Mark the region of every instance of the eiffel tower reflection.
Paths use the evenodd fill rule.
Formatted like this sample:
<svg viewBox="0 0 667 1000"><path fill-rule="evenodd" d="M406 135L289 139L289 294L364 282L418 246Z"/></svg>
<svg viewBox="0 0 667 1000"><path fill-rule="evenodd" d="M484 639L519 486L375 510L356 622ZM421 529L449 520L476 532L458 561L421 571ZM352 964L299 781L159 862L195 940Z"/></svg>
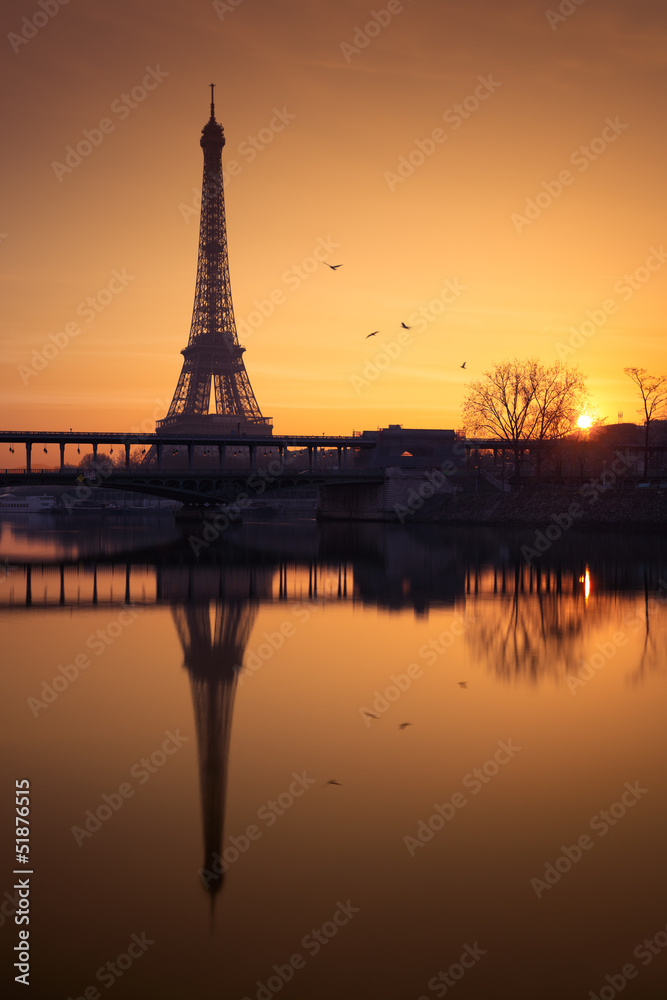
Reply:
<svg viewBox="0 0 667 1000"><path fill-rule="evenodd" d="M231 729L236 688L245 650L259 606L259 600L236 598L225 601L209 601L172 606L172 613L184 653L184 666L189 675L193 702L197 741L204 849L203 869L213 873L216 860L220 858L223 837ZM211 898L211 909L223 884L224 875L208 880L206 886Z"/></svg>

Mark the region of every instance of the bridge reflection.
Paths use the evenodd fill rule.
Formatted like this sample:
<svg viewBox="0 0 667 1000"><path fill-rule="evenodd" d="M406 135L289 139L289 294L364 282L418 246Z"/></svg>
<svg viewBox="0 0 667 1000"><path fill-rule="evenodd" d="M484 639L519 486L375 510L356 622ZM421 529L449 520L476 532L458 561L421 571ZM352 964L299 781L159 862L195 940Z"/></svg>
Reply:
<svg viewBox="0 0 667 1000"><path fill-rule="evenodd" d="M651 595L667 587L667 539L649 535L589 534L570 532L542 556L527 563L521 550L535 539L532 531L418 525L410 527L377 524L251 523L231 527L202 548L192 542L201 537L202 525L172 524L161 531L152 520L128 526L126 519L109 517L93 525L63 518L62 523L35 529L16 522L0 542L0 607L56 609L64 607L96 608L131 602L145 606L223 600L250 600L259 604L294 600L349 601L419 615L475 597L513 595L516 599L572 596L584 602L587 568L598 604L602 596L637 591Z"/></svg>

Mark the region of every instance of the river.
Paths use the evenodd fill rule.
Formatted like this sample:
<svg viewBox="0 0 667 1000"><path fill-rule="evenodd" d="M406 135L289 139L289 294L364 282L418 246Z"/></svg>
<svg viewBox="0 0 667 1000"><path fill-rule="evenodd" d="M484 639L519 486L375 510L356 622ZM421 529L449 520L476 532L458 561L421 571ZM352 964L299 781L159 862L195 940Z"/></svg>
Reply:
<svg viewBox="0 0 667 1000"><path fill-rule="evenodd" d="M212 1000L332 998L590 998L658 998L667 976L667 900L664 858L667 661L667 541L649 534L567 532L543 554L531 554L535 531L248 520L221 533L201 522L123 513L17 517L0 521L0 639L4 653L2 716L5 866L0 938L7 957L18 940L12 872L14 780L29 780L29 974L34 996L95 1000L113 986L113 997Z"/></svg>

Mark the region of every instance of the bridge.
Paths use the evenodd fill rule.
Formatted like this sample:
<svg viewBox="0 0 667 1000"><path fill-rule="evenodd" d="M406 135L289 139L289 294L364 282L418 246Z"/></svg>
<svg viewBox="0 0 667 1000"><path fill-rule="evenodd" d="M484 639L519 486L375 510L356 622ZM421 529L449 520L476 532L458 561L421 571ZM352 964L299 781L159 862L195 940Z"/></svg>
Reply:
<svg viewBox="0 0 667 1000"><path fill-rule="evenodd" d="M21 467L0 469L0 488L53 485L70 489L63 501L68 508L94 503L94 489L101 486L179 501L187 507L227 507L307 491L318 496L318 516L370 520L393 520L397 506L405 507L416 492L422 497L464 489L509 491L516 445L501 439L457 439L453 431L388 429L338 436L186 433L42 431L0 431L0 444L8 445L13 456L19 448L26 456ZM556 463L570 466L564 481L576 485L614 469L615 448L610 443L565 440L557 441L520 441L517 449L538 463L547 453ZM623 445L623 475L610 476L617 485L626 479L631 486L639 477L638 464L645 450L641 444ZM657 463L667 450L663 445L651 445L650 452L657 462L653 479L662 475ZM480 453L493 454L493 466L480 462ZM435 481L429 471L443 469L449 469ZM538 485L549 477L532 479ZM85 450L90 460L86 469Z"/></svg>
<svg viewBox="0 0 667 1000"><path fill-rule="evenodd" d="M93 488L103 486L177 500L188 506L229 505L261 497L268 492L311 489L346 484L379 486L385 479L385 471L369 464L362 468L353 467L353 458L375 449L375 441L351 435L345 436L217 437L175 434L92 432L0 431L0 443L8 444L13 454L19 446L25 453L24 467L0 469L0 487L56 485L73 489L65 502L67 506L85 503L94 496ZM34 456L39 447L46 456L55 445L57 460L52 468L36 467ZM92 468L80 467L81 447L90 449ZM121 462L117 465L110 461L114 446L121 451ZM132 448L141 448L141 460L132 457Z"/></svg>
<svg viewBox="0 0 667 1000"><path fill-rule="evenodd" d="M33 447L41 445L47 453L49 444L57 446L59 453L59 468L61 472L66 470L66 450L68 445L80 452L80 445L91 446L93 461L97 461L100 446L119 446L124 450L126 467L130 466L130 451L133 446L155 449L158 468L164 468L165 458L176 449L186 449L188 458L188 469L193 470L196 448L210 456L217 452L219 469L224 470L229 451L247 453L249 471L257 468L258 454L277 453L283 463L291 450L307 451L310 470L316 468L319 451L336 449L339 468L343 466L349 449L367 451L377 447L374 440L356 435L328 437L324 436L245 436L233 435L225 436L142 433L80 432L40 431L0 431L0 443L7 443L12 449L17 444L25 448L25 465L24 469L0 470L2 475L13 473L28 474L33 471Z"/></svg>
<svg viewBox="0 0 667 1000"><path fill-rule="evenodd" d="M225 435L171 433L68 432L38 431L0 431L0 444L8 445L13 455L20 448L26 457L21 467L0 469L0 488L53 485L70 488L61 500L68 509L94 504L95 489L101 486L177 500L187 507L231 507L248 504L263 497L302 494L305 490L318 495L318 514L324 517L381 520L393 518L395 505L407 503L411 490L422 488L428 469L440 466L455 437L452 431L417 432L441 439L438 457L431 460L408 460L408 468L401 468L400 452L390 459L385 449L377 447L383 431L341 436L234 434ZM439 484L439 491L452 492L447 482ZM91 460L87 468L82 460L82 449ZM44 467L53 453L55 457L52 467Z"/></svg>

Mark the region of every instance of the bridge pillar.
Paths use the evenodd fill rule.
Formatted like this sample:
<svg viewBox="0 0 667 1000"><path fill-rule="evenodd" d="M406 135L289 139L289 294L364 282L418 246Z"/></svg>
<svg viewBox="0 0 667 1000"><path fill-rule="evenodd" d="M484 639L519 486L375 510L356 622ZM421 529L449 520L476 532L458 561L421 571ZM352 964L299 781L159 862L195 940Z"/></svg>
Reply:
<svg viewBox="0 0 667 1000"><path fill-rule="evenodd" d="M308 466L310 472L313 468L313 448L312 444L307 446L308 458Z"/></svg>
<svg viewBox="0 0 667 1000"><path fill-rule="evenodd" d="M26 471L29 472L31 471L31 460L32 442L26 440Z"/></svg>
<svg viewBox="0 0 667 1000"><path fill-rule="evenodd" d="M342 456L343 450L342 446L337 446L337 468L340 472L342 465Z"/></svg>
<svg viewBox="0 0 667 1000"><path fill-rule="evenodd" d="M93 453L93 464L95 468L97 467L98 441L93 441L92 445Z"/></svg>
<svg viewBox="0 0 667 1000"><path fill-rule="evenodd" d="M379 482L357 483L347 481L341 477L341 481L320 486L317 510L317 519L330 520L386 521L405 523L411 511L420 508L413 505L415 497L419 500L421 496L429 497L436 493L456 493L455 489L447 481L434 485L429 478L429 470L415 470L389 467L385 469L384 481Z"/></svg>
<svg viewBox="0 0 667 1000"><path fill-rule="evenodd" d="M219 467L222 471L225 467L226 461L226 445L219 443L217 447L218 447L219 457Z"/></svg>
<svg viewBox="0 0 667 1000"><path fill-rule="evenodd" d="M159 440L156 444L157 457L157 461L158 469L162 469L163 451L163 445Z"/></svg>
<svg viewBox="0 0 667 1000"><path fill-rule="evenodd" d="M250 470L255 470L257 466L256 463L256 446L250 444L248 445L249 457L249 464Z"/></svg>
<svg viewBox="0 0 667 1000"><path fill-rule="evenodd" d="M59 443L60 457L60 471L63 472L64 470L65 444L64 440Z"/></svg>
<svg viewBox="0 0 667 1000"><path fill-rule="evenodd" d="M278 447L279 457L280 473L284 472L285 466L285 448L282 444Z"/></svg>
<svg viewBox="0 0 667 1000"><path fill-rule="evenodd" d="M188 469L191 470L193 469L194 452L194 444L190 441L187 446L188 456Z"/></svg>
<svg viewBox="0 0 667 1000"><path fill-rule="evenodd" d="M130 442L124 442L125 454L125 467L128 468L130 464Z"/></svg>

